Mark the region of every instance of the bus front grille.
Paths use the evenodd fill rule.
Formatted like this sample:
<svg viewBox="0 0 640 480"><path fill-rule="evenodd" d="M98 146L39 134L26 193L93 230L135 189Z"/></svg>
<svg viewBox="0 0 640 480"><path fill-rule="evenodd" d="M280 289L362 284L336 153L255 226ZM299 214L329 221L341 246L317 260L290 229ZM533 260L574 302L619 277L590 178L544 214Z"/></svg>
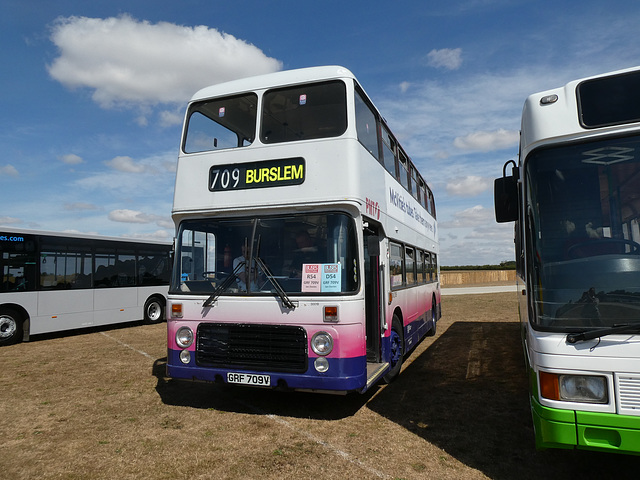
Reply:
<svg viewBox="0 0 640 480"><path fill-rule="evenodd" d="M244 324L201 323L197 328L196 360L197 366L208 367L219 367L263 371L302 373L307 370L307 337L304 328L295 326Z"/></svg>

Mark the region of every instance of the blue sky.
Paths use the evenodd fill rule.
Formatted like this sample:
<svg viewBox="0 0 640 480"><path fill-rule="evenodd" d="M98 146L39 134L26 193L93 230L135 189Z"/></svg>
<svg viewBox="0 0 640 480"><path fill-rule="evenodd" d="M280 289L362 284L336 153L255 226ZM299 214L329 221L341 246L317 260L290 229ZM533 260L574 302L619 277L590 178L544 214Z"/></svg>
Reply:
<svg viewBox="0 0 640 480"><path fill-rule="evenodd" d="M176 160L185 105L198 88L230 79L277 70L329 64L343 65L353 71L435 192L443 265L486 264L513 259L512 224L497 225L493 215L493 179L500 175L504 161L516 158L520 114L526 95L562 85L571 80L640 64L640 6L636 0L603 2L592 0L543 2L531 0L365 1L235 1L0 0L0 144L4 153L0 159L0 226L170 239L174 230L170 217Z"/></svg>

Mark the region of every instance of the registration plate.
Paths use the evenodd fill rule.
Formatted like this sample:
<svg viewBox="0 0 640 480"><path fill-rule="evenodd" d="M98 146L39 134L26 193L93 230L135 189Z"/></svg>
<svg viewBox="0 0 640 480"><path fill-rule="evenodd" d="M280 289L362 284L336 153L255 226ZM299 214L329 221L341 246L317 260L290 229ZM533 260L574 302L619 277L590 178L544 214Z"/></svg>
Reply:
<svg viewBox="0 0 640 480"><path fill-rule="evenodd" d="M227 382L230 383L247 385L260 386L270 386L270 375L251 374L243 373L238 373L228 372L227 375Z"/></svg>

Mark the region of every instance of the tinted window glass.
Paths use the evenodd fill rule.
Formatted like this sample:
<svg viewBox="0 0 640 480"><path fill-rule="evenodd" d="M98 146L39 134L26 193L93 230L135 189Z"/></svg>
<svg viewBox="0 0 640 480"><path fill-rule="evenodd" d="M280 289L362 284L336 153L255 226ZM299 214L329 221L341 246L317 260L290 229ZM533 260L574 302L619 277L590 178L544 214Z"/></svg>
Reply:
<svg viewBox="0 0 640 480"><path fill-rule="evenodd" d="M190 153L240 147L251 144L255 138L257 95L252 93L243 95L210 100L193 104L189 109L187 129L184 142L184 152Z"/></svg>
<svg viewBox="0 0 640 480"><path fill-rule="evenodd" d="M346 97L346 88L344 83L340 81L332 81L271 90L265 93L263 103L261 141L267 144L341 136L345 131L347 124Z"/></svg>
<svg viewBox="0 0 640 480"><path fill-rule="evenodd" d="M280 287L288 294L332 294L358 291L358 279L356 233L353 219L344 214L330 213L257 218L251 217L223 220L189 221L181 223L178 249L176 255L178 260L172 284L172 290L184 293L212 293L220 287L220 295L247 294L259 294L270 295Z"/></svg>
<svg viewBox="0 0 640 480"><path fill-rule="evenodd" d="M389 262L390 268L390 282L392 288L399 287L403 285L403 280L404 262L403 249L401 245L390 243L390 258Z"/></svg>
<svg viewBox="0 0 640 480"><path fill-rule="evenodd" d="M356 92L355 102L356 118L356 123L358 139L362 144L375 158L379 158L377 132L376 119L374 114L366 102L361 98L360 94Z"/></svg>
<svg viewBox="0 0 640 480"><path fill-rule="evenodd" d="M581 123L588 128L592 128L610 125L630 123L640 121L640 71L630 73L585 81L578 85L577 93Z"/></svg>

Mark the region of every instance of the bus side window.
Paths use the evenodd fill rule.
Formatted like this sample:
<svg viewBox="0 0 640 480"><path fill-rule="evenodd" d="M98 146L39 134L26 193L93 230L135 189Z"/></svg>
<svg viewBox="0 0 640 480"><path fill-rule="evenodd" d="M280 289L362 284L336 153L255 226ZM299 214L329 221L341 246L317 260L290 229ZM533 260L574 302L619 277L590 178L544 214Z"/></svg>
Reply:
<svg viewBox="0 0 640 480"><path fill-rule="evenodd" d="M389 262L390 272L390 279L391 289L403 286L404 259L402 245L390 243L390 258Z"/></svg>
<svg viewBox="0 0 640 480"><path fill-rule="evenodd" d="M396 144L393 138L389 132L385 125L382 125L382 156L383 154L382 162L386 170L387 170L395 179L397 175L396 170Z"/></svg>
<svg viewBox="0 0 640 480"><path fill-rule="evenodd" d="M429 282L433 281L433 271L431 267L431 255L429 252L425 252L424 257L425 281Z"/></svg>
<svg viewBox="0 0 640 480"><path fill-rule="evenodd" d="M405 255L406 277L406 285L412 285L416 283L415 266L415 253L414 249L410 247L405 247Z"/></svg>
<svg viewBox="0 0 640 480"><path fill-rule="evenodd" d="M377 159L379 159L378 136L376 118L374 113L363 99L358 91L356 90L355 100L356 122L357 133L359 142Z"/></svg>
<svg viewBox="0 0 640 480"><path fill-rule="evenodd" d="M406 154L401 150L399 150L399 180L401 184L405 187L405 189L409 190L409 174L410 176L408 161Z"/></svg>
<svg viewBox="0 0 640 480"><path fill-rule="evenodd" d="M421 284L425 282L424 261L424 252L421 250L416 250L416 262L417 282Z"/></svg>

